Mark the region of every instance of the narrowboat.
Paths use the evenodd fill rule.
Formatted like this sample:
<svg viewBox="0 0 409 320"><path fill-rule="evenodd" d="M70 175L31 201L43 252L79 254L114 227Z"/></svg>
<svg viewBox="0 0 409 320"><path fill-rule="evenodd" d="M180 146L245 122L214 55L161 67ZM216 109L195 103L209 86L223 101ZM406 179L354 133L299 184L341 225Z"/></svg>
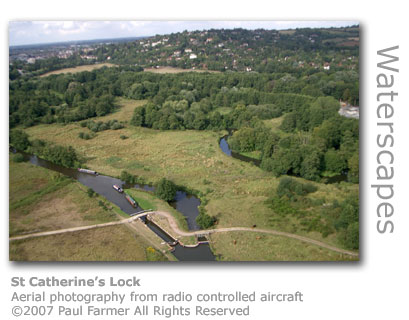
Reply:
<svg viewBox="0 0 409 320"><path fill-rule="evenodd" d="M115 184L114 186L113 184L113 188L120 193L123 193L123 189L119 186Z"/></svg>
<svg viewBox="0 0 409 320"><path fill-rule="evenodd" d="M91 170L82 168L78 168L78 171L84 173L95 175L98 175L98 172Z"/></svg>
<svg viewBox="0 0 409 320"><path fill-rule="evenodd" d="M127 200L132 206L136 208L137 206L137 202L131 197L127 194L125 195L127 196L125 196Z"/></svg>

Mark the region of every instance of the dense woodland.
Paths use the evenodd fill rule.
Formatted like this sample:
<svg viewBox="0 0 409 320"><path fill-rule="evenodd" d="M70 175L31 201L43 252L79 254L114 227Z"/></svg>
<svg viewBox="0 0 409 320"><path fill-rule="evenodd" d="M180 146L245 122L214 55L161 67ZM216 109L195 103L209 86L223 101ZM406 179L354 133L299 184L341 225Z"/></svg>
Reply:
<svg viewBox="0 0 409 320"><path fill-rule="evenodd" d="M65 61L48 59L31 65L23 65L19 62L10 66L10 142L18 149L32 151L50 160L69 167L75 167L79 161L74 149L50 145L40 141L31 141L21 129L39 124L78 122L88 132L81 133L79 138L90 139L98 131L119 129L126 125L138 126L161 130L228 130L231 134L228 141L234 152L256 154L261 161L261 168L277 176L286 175L302 177L308 180L322 182L328 177L344 175L350 183L359 183L359 120L342 117L338 113L341 100L359 106L358 27L341 29L300 29L293 32L233 30L210 30L206 32L186 32L123 43L95 47L93 54L102 62L108 57L119 66L72 74L51 75L43 78L33 76L53 67L78 65L83 62L77 56ZM359 227L358 220L358 201L355 197L325 208L328 218L325 223L306 221L307 231L320 231L324 236L338 230L345 247L357 248ZM281 187L268 203L277 212L296 215L305 196L314 191L311 185L304 186L288 180L280 183ZM106 123L92 121L93 117L106 115L116 110L118 97L147 101L145 105L135 108L133 116L126 124L113 121ZM215 73L196 73L162 74L143 71L148 66L165 65L186 68L197 68L224 71ZM281 124L272 129L268 121L278 118ZM192 51L198 58L189 59Z"/></svg>

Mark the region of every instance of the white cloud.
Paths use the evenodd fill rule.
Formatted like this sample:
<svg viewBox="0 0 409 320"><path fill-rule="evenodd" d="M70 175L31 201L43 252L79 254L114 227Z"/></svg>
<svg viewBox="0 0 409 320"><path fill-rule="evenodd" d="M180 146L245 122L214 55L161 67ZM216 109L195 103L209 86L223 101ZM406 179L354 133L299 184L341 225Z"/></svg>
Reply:
<svg viewBox="0 0 409 320"><path fill-rule="evenodd" d="M191 21L16 21L10 22L9 28L10 40L10 45L15 45L35 43L58 42L65 41L127 37L148 36L159 34L165 34L177 32L185 30L200 30L214 28L236 28L240 27L250 29L264 28L271 29L296 28L296 27L343 26L357 24L357 22L327 21L196 21Z"/></svg>

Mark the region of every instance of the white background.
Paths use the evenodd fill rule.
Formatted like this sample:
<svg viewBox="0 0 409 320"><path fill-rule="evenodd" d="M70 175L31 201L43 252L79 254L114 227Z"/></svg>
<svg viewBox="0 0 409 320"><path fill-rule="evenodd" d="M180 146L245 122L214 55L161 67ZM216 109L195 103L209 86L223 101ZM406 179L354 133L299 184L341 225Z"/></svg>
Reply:
<svg viewBox="0 0 409 320"><path fill-rule="evenodd" d="M82 277L136 276L142 278L144 291L151 292L158 290L223 291L248 290L284 292L303 291L306 301L302 304L260 304L253 308L251 319L356 319L364 317L368 319L407 319L408 249L409 237L407 203L408 128L408 47L407 31L409 27L407 12L403 1L345 1L340 2L322 1L246 1L242 6L238 2L206 1L172 1L141 3L134 1L72 1L14 1L1 4L1 86L3 102L1 135L2 165L1 175L3 215L1 229L1 309L2 319L10 319L11 276L44 276L51 275L71 277L75 275ZM361 174L361 263L283 263L243 264L239 263L217 264L125 264L121 263L107 264L64 264L60 263L46 264L33 263L23 264L8 262L8 158L7 154L8 118L8 21L16 19L43 19L104 19L139 20L163 19L280 20L348 20L360 21L361 39ZM376 157L376 120L376 87L377 61L376 50L399 44L400 71L394 90L400 92L395 104L395 178L394 216L395 230L393 234L381 235L376 232L376 207L378 203L370 184L375 183Z"/></svg>

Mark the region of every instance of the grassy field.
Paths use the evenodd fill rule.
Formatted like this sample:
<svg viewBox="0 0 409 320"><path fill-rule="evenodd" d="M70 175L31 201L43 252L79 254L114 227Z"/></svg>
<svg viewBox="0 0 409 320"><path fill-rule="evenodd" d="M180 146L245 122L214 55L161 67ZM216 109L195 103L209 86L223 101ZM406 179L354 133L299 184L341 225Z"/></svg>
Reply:
<svg viewBox="0 0 409 320"><path fill-rule="evenodd" d="M17 261L130 261L165 260L165 258L161 253L146 245L144 240L125 226L115 226L57 235L10 242L10 260Z"/></svg>
<svg viewBox="0 0 409 320"><path fill-rule="evenodd" d="M228 233L220 233L211 235L211 246L214 253L219 256L219 260L224 261L235 261L239 260L248 261L348 261L357 260L357 257L341 254L322 248L295 240L276 236L249 232L230 232Z"/></svg>
<svg viewBox="0 0 409 320"><path fill-rule="evenodd" d="M115 64L107 63L99 63L101 64L84 65L70 68L66 68L52 71L44 74L39 77L44 77L55 74L77 73L85 71L90 71L104 67L112 67L116 66Z"/></svg>
<svg viewBox="0 0 409 320"><path fill-rule="evenodd" d="M9 236L15 236L21 234L61 229L107 222L117 220L117 215L108 210L105 210L98 204L100 200L105 201L100 197L96 197L90 198L86 193L86 188L80 184L55 172L27 163L15 163L10 161L10 191L9 195L10 209L10 217L9 221L10 225Z"/></svg>
<svg viewBox="0 0 409 320"><path fill-rule="evenodd" d="M189 72L197 72L202 73L206 72L213 73L220 73L220 71L207 70L195 69L186 69L171 67L160 67L158 68L145 68L144 71L146 72L161 73L159 74L172 73L170 74Z"/></svg>
<svg viewBox="0 0 409 320"><path fill-rule="evenodd" d="M109 130L101 132L91 140L80 139L77 134L85 129L74 123L65 126L58 124L34 126L25 131L33 138L38 138L64 145L74 146L81 156L87 158L87 167L112 176L119 176L123 169L148 181L155 182L164 177L172 180L176 183L200 191L205 198L209 200L206 209L209 214L218 218L218 227L240 226L250 227L255 224L259 227L280 230L305 235L337 246L335 237L322 238L319 233L303 232L299 220L293 217L282 217L274 213L264 202L273 194L278 184L278 179L271 174L251 164L226 156L218 147L218 139L226 132L194 131L161 131L129 126L119 130ZM314 200L318 199L324 203L344 199L347 192L358 192L358 185L334 185L316 184L319 190L308 196ZM142 103L123 99L121 103L124 107L115 114L100 119L116 118ZM271 121L271 126L278 126L280 120ZM125 140L119 139L120 135L128 136Z"/></svg>
<svg viewBox="0 0 409 320"><path fill-rule="evenodd" d="M144 105L148 101L142 100L134 100L122 98L118 98L116 103L120 106L116 111L103 117L98 117L92 118L92 120L97 121L107 121L117 119L115 120L126 122L130 121L133 115L133 112L135 108L136 107Z"/></svg>

